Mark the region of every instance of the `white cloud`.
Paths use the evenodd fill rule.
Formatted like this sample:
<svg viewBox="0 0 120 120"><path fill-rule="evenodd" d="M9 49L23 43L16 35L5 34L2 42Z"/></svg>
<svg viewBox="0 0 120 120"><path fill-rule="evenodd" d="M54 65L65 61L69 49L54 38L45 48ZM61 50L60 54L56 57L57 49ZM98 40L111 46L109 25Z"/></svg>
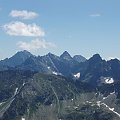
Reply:
<svg viewBox="0 0 120 120"><path fill-rule="evenodd" d="M35 25L37 24L26 24L22 22L16 21L17 22L12 22L4 25L3 27L7 34L11 35L12 36L40 36L41 37L45 35L45 32L40 28L42 27Z"/></svg>
<svg viewBox="0 0 120 120"><path fill-rule="evenodd" d="M15 18L16 17L23 19L32 19L37 17L39 15L37 13L30 11L24 10L20 11L16 10L12 10L9 15L10 15L10 16Z"/></svg>
<svg viewBox="0 0 120 120"><path fill-rule="evenodd" d="M102 15L98 13L96 14L92 14L88 16L92 17L100 17Z"/></svg>
<svg viewBox="0 0 120 120"><path fill-rule="evenodd" d="M50 42L48 42L44 40L38 39L34 39L36 40L33 40L29 42L19 41L17 44L18 47L23 50L28 50L29 51L42 49L55 48L56 46L56 45Z"/></svg>

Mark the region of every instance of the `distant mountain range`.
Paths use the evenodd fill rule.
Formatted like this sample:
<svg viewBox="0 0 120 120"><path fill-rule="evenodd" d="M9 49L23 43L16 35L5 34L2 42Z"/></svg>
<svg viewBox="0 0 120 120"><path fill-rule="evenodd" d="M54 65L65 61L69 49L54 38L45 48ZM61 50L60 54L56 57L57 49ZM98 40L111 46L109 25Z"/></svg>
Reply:
<svg viewBox="0 0 120 120"><path fill-rule="evenodd" d="M52 72L65 75L69 75L74 68L74 67L78 65L78 67L81 62L85 62L86 60L87 59L80 55L77 55L72 58L68 52L66 50L61 56L57 56L51 53L46 54L48 55L42 56L38 56L38 57L25 50L23 51L17 52L15 55L10 58L7 58L1 61L0 62L0 68L1 70L14 69L28 70L35 71L43 72L48 73L54 73Z"/></svg>
<svg viewBox="0 0 120 120"><path fill-rule="evenodd" d="M10 58L0 61L0 120L120 120L120 62L118 59L114 59L107 61L102 59L100 55L98 54L93 55L88 61L86 58L80 55L75 55L73 58L66 50L62 55L58 56L51 53L43 56L36 56L27 51L20 51Z"/></svg>
<svg viewBox="0 0 120 120"><path fill-rule="evenodd" d="M46 54L48 55L41 56L37 56L33 55L29 52L25 50L23 51L17 52L15 55L10 58L7 58L1 61L0 62L0 69L1 71L6 70L15 70L13 69L20 70L24 70L24 71L28 70L36 72L51 74L52 74L75 77L76 75L76 74L80 74L80 78L77 76L77 79L80 79L84 81L89 82L93 84L94 82L94 85L99 83L100 79L100 77L104 76L105 77L111 77L117 80L120 79L120 61L117 59L113 59L108 61L102 60L101 56L98 54L93 55L90 59L87 60L86 58L80 55L76 55L73 57L71 57L71 56L67 51L63 52L63 54L59 56L57 56L51 53ZM94 80L95 78L95 82Z"/></svg>

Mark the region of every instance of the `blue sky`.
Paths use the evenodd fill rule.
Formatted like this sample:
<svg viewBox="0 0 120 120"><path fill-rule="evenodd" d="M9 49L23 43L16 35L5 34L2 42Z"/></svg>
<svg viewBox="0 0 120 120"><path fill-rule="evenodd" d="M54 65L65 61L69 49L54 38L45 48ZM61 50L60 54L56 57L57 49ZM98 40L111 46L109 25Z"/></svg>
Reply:
<svg viewBox="0 0 120 120"><path fill-rule="evenodd" d="M115 57L120 58L120 52L119 54L120 46L119 48L120 42L120 0L34 0L36 1L30 0L0 0L0 59L11 56L15 53L20 50L26 49L30 51L34 54L39 55L47 54L49 52L55 53L55 54L59 55L66 50L72 55L76 54L80 54L88 58L94 54L97 53L101 54L102 57L107 59L110 57Z"/></svg>

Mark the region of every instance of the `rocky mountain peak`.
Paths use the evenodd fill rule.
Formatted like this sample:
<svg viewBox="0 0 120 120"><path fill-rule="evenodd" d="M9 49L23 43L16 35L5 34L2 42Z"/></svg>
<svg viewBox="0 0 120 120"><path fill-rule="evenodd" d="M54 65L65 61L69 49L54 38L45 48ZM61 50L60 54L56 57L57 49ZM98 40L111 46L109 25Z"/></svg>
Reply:
<svg viewBox="0 0 120 120"><path fill-rule="evenodd" d="M63 53L60 57L60 58L64 59L69 60L73 59L70 54L66 51L64 52Z"/></svg>

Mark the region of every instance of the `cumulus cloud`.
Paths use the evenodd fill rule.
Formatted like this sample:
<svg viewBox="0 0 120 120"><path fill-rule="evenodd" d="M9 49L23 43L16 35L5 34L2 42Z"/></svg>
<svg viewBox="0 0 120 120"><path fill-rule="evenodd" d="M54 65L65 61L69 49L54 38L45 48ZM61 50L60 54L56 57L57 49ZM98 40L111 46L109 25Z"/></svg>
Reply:
<svg viewBox="0 0 120 120"><path fill-rule="evenodd" d="M40 28L42 27L35 25L37 24L26 24L22 22L16 21L17 22L12 22L4 25L3 28L6 32L8 34L12 36L34 36L32 37L36 36L40 36L41 37L45 35L45 32Z"/></svg>
<svg viewBox="0 0 120 120"><path fill-rule="evenodd" d="M96 14L91 14L88 16L93 17L100 17L102 15L98 13Z"/></svg>
<svg viewBox="0 0 120 120"><path fill-rule="evenodd" d="M24 10L20 11L16 10L12 10L9 15L10 15L10 16L15 18L16 17L23 19L32 19L37 17L38 15L39 14L31 11Z"/></svg>
<svg viewBox="0 0 120 120"><path fill-rule="evenodd" d="M38 38L29 42L19 41L17 44L18 47L23 50L28 50L29 51L42 49L55 48L56 46L56 45L50 42L48 42L44 40L38 39Z"/></svg>

